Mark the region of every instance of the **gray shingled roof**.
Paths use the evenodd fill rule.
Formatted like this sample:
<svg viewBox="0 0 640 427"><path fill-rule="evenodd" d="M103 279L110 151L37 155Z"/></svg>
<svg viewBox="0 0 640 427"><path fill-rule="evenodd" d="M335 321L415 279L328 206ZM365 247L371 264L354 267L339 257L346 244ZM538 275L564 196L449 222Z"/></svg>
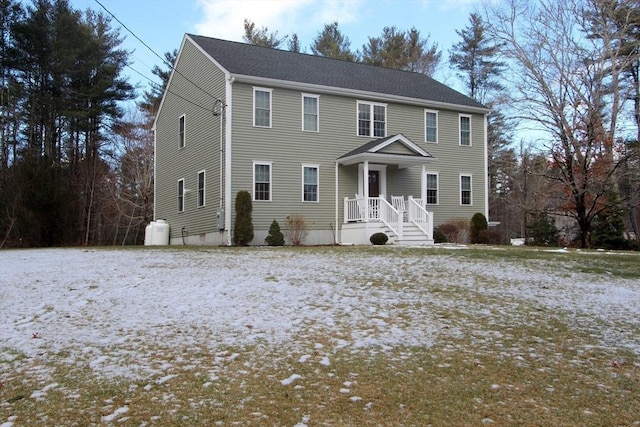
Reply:
<svg viewBox="0 0 640 427"><path fill-rule="evenodd" d="M379 93L478 108L487 108L472 99L423 74L385 68L275 49L195 35L188 34L188 36L230 73L331 87Z"/></svg>
<svg viewBox="0 0 640 427"><path fill-rule="evenodd" d="M374 148L378 146L391 139L395 138L399 136L408 140L403 134L396 134L383 138L381 138L370 141L343 155L338 158L339 159L346 158L354 155L368 152ZM420 154L415 154L410 156L417 156ZM404 155L411 155L409 154L401 154ZM399 153L394 155L400 155ZM433 157L430 155L429 153L429 157Z"/></svg>

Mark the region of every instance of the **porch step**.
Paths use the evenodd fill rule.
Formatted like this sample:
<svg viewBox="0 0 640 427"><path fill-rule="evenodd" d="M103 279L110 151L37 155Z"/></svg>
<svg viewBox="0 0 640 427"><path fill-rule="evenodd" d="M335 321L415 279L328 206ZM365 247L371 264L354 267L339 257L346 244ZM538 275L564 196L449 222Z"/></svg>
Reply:
<svg viewBox="0 0 640 427"><path fill-rule="evenodd" d="M403 236L402 240L398 239L397 235L389 229L387 228L385 232L393 238L393 244L400 245L414 246L429 245L433 245L434 243L433 239L428 239L425 235L415 224L411 223L405 223L403 230Z"/></svg>

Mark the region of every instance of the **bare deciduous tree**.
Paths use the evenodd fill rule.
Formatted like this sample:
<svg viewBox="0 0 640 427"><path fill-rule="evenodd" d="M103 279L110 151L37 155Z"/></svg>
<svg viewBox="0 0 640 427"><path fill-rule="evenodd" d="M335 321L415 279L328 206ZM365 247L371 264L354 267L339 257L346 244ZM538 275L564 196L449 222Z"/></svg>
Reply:
<svg viewBox="0 0 640 427"><path fill-rule="evenodd" d="M619 141L620 121L627 99L625 86L621 84L621 76L631 58L620 53L620 43L614 42L616 35L610 26L602 25L603 32L597 38L588 36L592 21L585 19L587 15L603 20L610 13L600 0L544 0L534 3L511 0L489 10L488 32L501 47L502 53L511 66L511 72L505 74L510 80L509 102L517 112L518 117L531 123L548 134L541 147L553 163L545 178L562 185L565 193L565 203L558 206L577 221L580 232L580 246L587 247L592 220L607 206L608 193L616 186L622 166L628 161L629 151L621 150Z"/></svg>

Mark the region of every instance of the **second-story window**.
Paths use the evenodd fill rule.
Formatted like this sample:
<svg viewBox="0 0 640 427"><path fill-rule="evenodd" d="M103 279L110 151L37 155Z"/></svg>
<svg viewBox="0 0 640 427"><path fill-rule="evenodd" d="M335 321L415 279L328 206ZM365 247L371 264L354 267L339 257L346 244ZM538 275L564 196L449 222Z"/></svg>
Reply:
<svg viewBox="0 0 640 427"><path fill-rule="evenodd" d="M272 90L263 88L254 88L254 126L259 127L271 127L272 107Z"/></svg>
<svg viewBox="0 0 640 427"><path fill-rule="evenodd" d="M303 131L318 132L319 128L319 97L316 95L312 95L302 94L302 127Z"/></svg>
<svg viewBox="0 0 640 427"><path fill-rule="evenodd" d="M379 104L363 102L358 102L358 117L357 132L358 136L379 137L386 137L386 104Z"/></svg>
<svg viewBox="0 0 640 427"><path fill-rule="evenodd" d="M460 141L459 144L463 146L471 146L471 116L467 115L460 115L459 118Z"/></svg>
<svg viewBox="0 0 640 427"><path fill-rule="evenodd" d="M438 141L437 137L438 129L438 124L437 126L438 119L438 115L437 111L425 110L425 142L437 143Z"/></svg>

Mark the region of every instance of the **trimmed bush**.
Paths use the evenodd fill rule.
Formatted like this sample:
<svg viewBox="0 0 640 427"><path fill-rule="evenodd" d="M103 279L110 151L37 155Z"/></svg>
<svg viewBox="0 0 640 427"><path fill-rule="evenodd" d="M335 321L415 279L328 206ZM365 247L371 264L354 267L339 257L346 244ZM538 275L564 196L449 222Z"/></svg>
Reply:
<svg viewBox="0 0 640 427"><path fill-rule="evenodd" d="M254 229L252 221L252 201L249 192L242 190L237 193L235 206L236 214L233 232L233 243L237 246L246 246L254 239Z"/></svg>
<svg viewBox="0 0 640 427"><path fill-rule="evenodd" d="M473 244L484 243L488 243L488 239L481 232L488 229L488 225L487 220L484 214L478 212L473 215L470 222L470 242Z"/></svg>
<svg viewBox="0 0 640 427"><path fill-rule="evenodd" d="M379 232L375 233L370 236L370 242L374 245L384 245L388 241L388 237L385 233Z"/></svg>
<svg viewBox="0 0 640 427"><path fill-rule="evenodd" d="M443 231L442 231L439 227L434 230L433 236L434 240L434 243L446 243L448 242L447 237Z"/></svg>
<svg viewBox="0 0 640 427"><path fill-rule="evenodd" d="M265 239L265 243L266 243L270 246L283 246L285 242L283 233L282 233L278 222L274 219L269 229L268 235Z"/></svg>

